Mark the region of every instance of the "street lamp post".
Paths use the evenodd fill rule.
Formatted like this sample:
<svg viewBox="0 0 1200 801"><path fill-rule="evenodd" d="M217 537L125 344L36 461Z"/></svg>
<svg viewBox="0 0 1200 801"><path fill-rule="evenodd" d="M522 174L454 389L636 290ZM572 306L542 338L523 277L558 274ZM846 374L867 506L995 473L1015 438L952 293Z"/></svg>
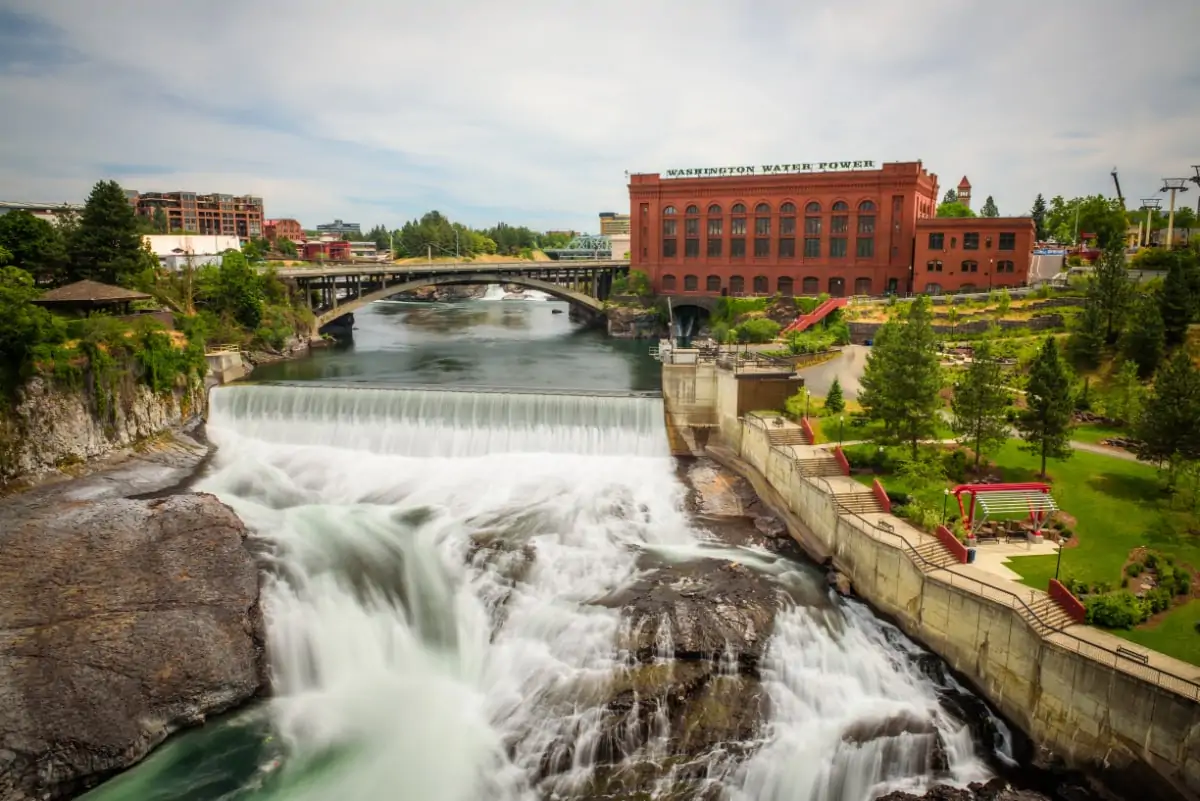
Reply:
<svg viewBox="0 0 1200 801"><path fill-rule="evenodd" d="M809 388L805 387L805 409L804 416L806 420L809 416L809 400L811 394Z"/></svg>
<svg viewBox="0 0 1200 801"><path fill-rule="evenodd" d="M1156 197L1142 199L1142 207L1146 212L1145 245L1148 246L1152 245L1151 238L1152 213L1161 207L1161 200Z"/></svg>
<svg viewBox="0 0 1200 801"><path fill-rule="evenodd" d="M944 494L942 514L942 518L941 520L943 526L946 520L948 498L950 494L949 488L944 489Z"/></svg>
<svg viewBox="0 0 1200 801"><path fill-rule="evenodd" d="M1059 537L1056 566L1055 579L1057 581L1059 580L1061 564L1062 553L1064 545L1065 544L1060 533Z"/></svg>
<svg viewBox="0 0 1200 801"><path fill-rule="evenodd" d="M843 433L844 425L843 427L844 419L844 415L839 415L839 434L838 443L840 447L843 440Z"/></svg>
<svg viewBox="0 0 1200 801"><path fill-rule="evenodd" d="M1167 242L1167 248L1173 247L1173 229L1176 198L1176 193L1189 191L1186 186L1187 179L1181 178L1163 178L1164 184L1160 191L1165 192L1169 192L1170 199L1169 204L1169 212Z"/></svg>

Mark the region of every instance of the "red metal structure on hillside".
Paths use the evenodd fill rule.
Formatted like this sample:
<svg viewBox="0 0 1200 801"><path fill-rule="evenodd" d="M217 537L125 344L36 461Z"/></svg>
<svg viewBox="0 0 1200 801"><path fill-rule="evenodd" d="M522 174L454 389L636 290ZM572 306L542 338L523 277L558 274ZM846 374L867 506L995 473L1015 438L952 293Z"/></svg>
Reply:
<svg viewBox="0 0 1200 801"><path fill-rule="evenodd" d="M1019 483L957 485L951 492L955 496L966 531L971 532L992 514L1018 514L1029 517L1035 534L1040 533L1042 526L1053 512L1057 511L1058 507L1050 493L1051 488L1048 484L1037 482ZM964 507L963 494L971 494L969 506ZM982 511L982 516L976 521L976 510Z"/></svg>
<svg viewBox="0 0 1200 801"><path fill-rule="evenodd" d="M811 313L798 315L781 333L786 334L792 332L803 332L822 320L835 310L847 306L848 298L831 298L818 305Z"/></svg>

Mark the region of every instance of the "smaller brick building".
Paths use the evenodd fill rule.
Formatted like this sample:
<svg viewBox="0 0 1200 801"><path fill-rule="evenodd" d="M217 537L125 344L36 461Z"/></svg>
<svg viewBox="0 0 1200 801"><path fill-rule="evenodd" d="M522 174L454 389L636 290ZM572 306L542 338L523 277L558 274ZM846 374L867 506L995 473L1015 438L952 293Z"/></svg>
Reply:
<svg viewBox="0 0 1200 801"><path fill-rule="evenodd" d="M280 238L287 239L295 243L302 243L307 239L299 221L288 218L265 220L264 229L266 238L272 242Z"/></svg>
<svg viewBox="0 0 1200 801"><path fill-rule="evenodd" d="M314 241L303 243L301 252L304 259L314 261L322 260L339 261L349 261L351 257L351 242L342 240L333 241Z"/></svg>
<svg viewBox="0 0 1200 801"><path fill-rule="evenodd" d="M993 288L1022 286L1027 282L1037 227L1031 217L960 218L926 217L917 219L913 263L913 292L934 294L967 289L986 291Z"/></svg>

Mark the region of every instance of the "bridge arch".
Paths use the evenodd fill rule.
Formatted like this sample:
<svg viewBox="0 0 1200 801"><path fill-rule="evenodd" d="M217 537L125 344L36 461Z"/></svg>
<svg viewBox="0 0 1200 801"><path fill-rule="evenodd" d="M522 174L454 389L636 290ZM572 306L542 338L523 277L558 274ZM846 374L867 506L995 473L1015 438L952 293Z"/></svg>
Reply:
<svg viewBox="0 0 1200 801"><path fill-rule="evenodd" d="M437 286L471 284L498 284L515 285L544 292L574 306L599 315L603 310L603 302L581 292L550 282L524 276L491 272L457 273L449 275L434 275L390 285L359 297L349 298L330 309L324 311L315 317L318 329L347 314L352 313L373 302L387 299L401 293L429 286Z"/></svg>

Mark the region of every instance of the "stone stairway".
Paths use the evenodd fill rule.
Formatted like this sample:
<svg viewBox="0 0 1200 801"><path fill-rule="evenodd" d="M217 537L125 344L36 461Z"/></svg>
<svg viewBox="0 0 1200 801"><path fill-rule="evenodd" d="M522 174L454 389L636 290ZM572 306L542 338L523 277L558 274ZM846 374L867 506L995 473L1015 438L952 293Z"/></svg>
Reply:
<svg viewBox="0 0 1200 801"><path fill-rule="evenodd" d="M794 427L769 428L767 432L769 442L771 446L800 445L811 445L803 429L797 426Z"/></svg>
<svg viewBox="0 0 1200 801"><path fill-rule="evenodd" d="M843 475L841 466L837 459L831 455L826 455L810 458L797 458L792 461L800 475L807 477L824 476L839 476Z"/></svg>
<svg viewBox="0 0 1200 801"><path fill-rule="evenodd" d="M834 497L840 512L859 515L871 513L880 513L884 511L873 491L866 490L862 492L853 492L837 493Z"/></svg>
<svg viewBox="0 0 1200 801"><path fill-rule="evenodd" d="M914 551L922 558L915 563L925 573L959 564L958 559L940 542L936 540L929 540L914 547Z"/></svg>
<svg viewBox="0 0 1200 801"><path fill-rule="evenodd" d="M1054 632L1062 630L1076 623L1065 610L1047 594L1043 593L1028 605L1028 609L1022 606L1018 607L1018 612L1040 636L1046 636Z"/></svg>

